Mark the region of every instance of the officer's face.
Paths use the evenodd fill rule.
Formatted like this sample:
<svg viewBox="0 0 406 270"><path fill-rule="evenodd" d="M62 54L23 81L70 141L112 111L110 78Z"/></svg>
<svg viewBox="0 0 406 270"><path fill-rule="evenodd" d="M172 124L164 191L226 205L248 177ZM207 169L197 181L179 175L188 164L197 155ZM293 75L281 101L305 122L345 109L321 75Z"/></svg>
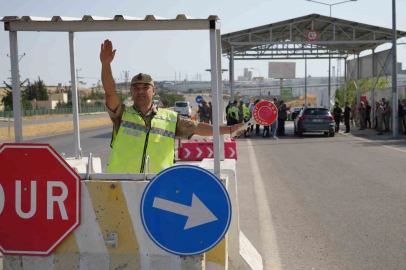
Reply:
<svg viewBox="0 0 406 270"><path fill-rule="evenodd" d="M135 105L148 105L152 103L152 99L153 97L156 93L156 88L149 84L138 83L140 84L135 84L131 86L131 91Z"/></svg>

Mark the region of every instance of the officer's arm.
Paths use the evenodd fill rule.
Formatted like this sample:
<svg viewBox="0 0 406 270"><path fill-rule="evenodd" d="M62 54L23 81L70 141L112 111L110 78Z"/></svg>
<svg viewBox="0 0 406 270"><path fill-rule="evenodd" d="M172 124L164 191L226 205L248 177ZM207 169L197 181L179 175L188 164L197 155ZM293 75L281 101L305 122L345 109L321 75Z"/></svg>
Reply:
<svg viewBox="0 0 406 270"><path fill-rule="evenodd" d="M203 123L199 123L194 132L194 134L202 136L213 136L213 126L209 124ZM220 129L220 135L223 135L230 134L235 131L239 128L245 124L242 123L231 126L221 126ZM242 133L244 132L243 130Z"/></svg>
<svg viewBox="0 0 406 270"><path fill-rule="evenodd" d="M111 66L110 65L114 58L116 50L113 51L112 41L106 40L101 46L100 60L102 64L102 83L105 91L106 97L106 102L107 106L111 111L115 112L120 103L120 98L117 93L115 88L115 84L112 73Z"/></svg>

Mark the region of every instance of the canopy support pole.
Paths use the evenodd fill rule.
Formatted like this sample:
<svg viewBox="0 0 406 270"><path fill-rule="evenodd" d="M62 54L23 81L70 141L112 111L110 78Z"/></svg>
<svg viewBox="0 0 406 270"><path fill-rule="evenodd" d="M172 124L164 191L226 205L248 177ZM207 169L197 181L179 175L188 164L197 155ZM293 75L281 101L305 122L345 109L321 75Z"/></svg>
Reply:
<svg viewBox="0 0 406 270"><path fill-rule="evenodd" d="M306 107L308 103L307 102L307 58L305 58L305 105Z"/></svg>
<svg viewBox="0 0 406 270"><path fill-rule="evenodd" d="M330 110L331 106L331 55L329 51L329 61L328 78L328 110Z"/></svg>
<svg viewBox="0 0 406 270"><path fill-rule="evenodd" d="M18 46L17 31L9 31L10 49L11 70L12 76L12 93L13 103L14 119L14 123L15 143L22 143L23 141L22 127L21 110L21 101L20 78L19 70L18 51Z"/></svg>
<svg viewBox="0 0 406 270"><path fill-rule="evenodd" d="M219 79L218 75L219 69L221 70L218 65L218 61L217 40L216 29L210 29L210 48L211 70L211 78L212 98L212 102L213 110L212 108L213 116L213 138L214 160L214 174L219 176L221 172L220 167L220 140L219 117L219 102L218 98L219 84Z"/></svg>
<svg viewBox="0 0 406 270"><path fill-rule="evenodd" d="M375 69L375 49L372 49L372 85L371 102L373 104L369 105L373 108L371 109L372 113L372 124L374 126L370 128L374 128L375 126L375 105L375 90L376 86Z"/></svg>
<svg viewBox="0 0 406 270"><path fill-rule="evenodd" d="M71 78L72 103L73 113L74 140L75 154L75 158L78 159L82 158L82 151L80 145L80 136L79 121L78 98L77 87L76 74L75 51L75 43L74 32L69 32L69 40L70 56Z"/></svg>
<svg viewBox="0 0 406 270"><path fill-rule="evenodd" d="M344 65L344 87L343 85L344 91L344 102L347 102L347 86L348 88L347 83L347 61L345 58Z"/></svg>
<svg viewBox="0 0 406 270"><path fill-rule="evenodd" d="M397 138L399 134L398 117L398 101L397 78L397 47L396 18L396 0L392 0L392 10L393 14L392 17L393 22L392 33L392 101L393 99L392 106L392 120L393 138Z"/></svg>
<svg viewBox="0 0 406 270"><path fill-rule="evenodd" d="M230 78L230 88L231 102L234 102L235 98L234 87L234 46L231 46L230 57L230 66L229 70L230 70L229 74Z"/></svg>
<svg viewBox="0 0 406 270"><path fill-rule="evenodd" d="M360 55L358 52L357 57L357 83L356 102L356 115L357 117L356 122L356 127L357 125L357 124L360 125L360 123L357 123L358 120L359 122L360 117L359 117L360 99Z"/></svg>
<svg viewBox="0 0 406 270"><path fill-rule="evenodd" d="M224 122L224 112L223 91L222 70L222 66L221 61L222 57L221 52L222 52L221 43L221 35L220 30L216 30L216 34L217 56L217 64L218 68L217 72L218 76L218 107L219 111L218 112L219 126L222 126ZM224 135L220 135L220 160L225 160L224 139Z"/></svg>

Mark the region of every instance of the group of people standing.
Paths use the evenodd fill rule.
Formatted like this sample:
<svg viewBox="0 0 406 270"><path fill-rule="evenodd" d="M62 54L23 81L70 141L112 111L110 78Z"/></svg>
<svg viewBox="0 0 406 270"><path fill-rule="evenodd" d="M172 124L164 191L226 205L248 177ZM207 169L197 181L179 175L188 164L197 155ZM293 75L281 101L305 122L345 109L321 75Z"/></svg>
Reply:
<svg viewBox="0 0 406 270"><path fill-rule="evenodd" d="M248 102L244 104L242 100L238 103L237 101L231 102L227 105L226 110L227 125L229 126L240 123L246 123L251 119L254 107L262 100L257 99L254 103ZM278 109L278 117L276 121L270 126L264 126L262 137L271 137L271 139L276 140L279 138L275 135L282 136L286 136L285 131L285 122L287 119L287 114L290 108L288 108L284 102L274 98L273 102ZM246 138L250 137L250 132L253 132L254 127L253 125L244 133L244 137ZM256 135L260 135L260 125L256 123L255 131Z"/></svg>
<svg viewBox="0 0 406 270"><path fill-rule="evenodd" d="M378 131L378 135L382 135L386 132L390 132L392 109L389 101L386 101L385 98L375 103L375 127L372 126L371 115L373 109L368 102L360 102L359 108L356 102L350 107L349 103L345 101L344 116L344 120L346 128L345 134L350 132L350 125L355 126L360 126L359 130L362 130L374 128ZM405 121L406 111L406 99L398 102L399 131L399 132L406 135L406 125ZM333 114L335 121L335 131L339 132L340 123L342 119L341 116L343 112L338 102L336 102L333 110Z"/></svg>
<svg viewBox="0 0 406 270"><path fill-rule="evenodd" d="M212 106L211 102L209 102L207 103L204 99L201 104L199 104L198 108L199 122L213 124L212 117Z"/></svg>

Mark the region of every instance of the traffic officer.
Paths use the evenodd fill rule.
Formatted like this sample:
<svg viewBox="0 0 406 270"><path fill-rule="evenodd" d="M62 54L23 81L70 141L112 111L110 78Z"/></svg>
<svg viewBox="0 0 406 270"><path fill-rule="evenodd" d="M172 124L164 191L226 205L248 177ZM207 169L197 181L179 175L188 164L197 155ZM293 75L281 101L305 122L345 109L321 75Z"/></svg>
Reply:
<svg viewBox="0 0 406 270"><path fill-rule="evenodd" d="M234 101L231 105L229 109L228 108L229 124L231 126L239 123L239 113L238 102L236 101Z"/></svg>
<svg viewBox="0 0 406 270"><path fill-rule="evenodd" d="M246 123L250 120L251 116L249 105L250 105L248 101L243 107L243 111L244 123ZM244 134L244 136L245 138L250 137L249 133L249 129L248 127Z"/></svg>
<svg viewBox="0 0 406 270"><path fill-rule="evenodd" d="M155 107L152 102L153 97L156 93L154 82L150 75L140 73L132 78L131 83L131 94L135 105L129 106L122 104L120 98L115 89L115 82L112 75L111 64L116 53L110 40L105 40L101 47L100 60L102 64L102 81L106 96L106 105L111 119L113 123L113 133L111 145L112 149L107 172L112 173L144 173L146 170L146 160L148 155L150 158L150 173L157 173L164 169L173 165L174 153L175 137L187 139L192 137L195 134L203 136L213 136L213 127L206 123L200 123L181 117L175 112L161 108ZM238 129L242 124L229 127L225 126L220 127L220 135L230 134ZM238 134L241 135L243 131Z"/></svg>

